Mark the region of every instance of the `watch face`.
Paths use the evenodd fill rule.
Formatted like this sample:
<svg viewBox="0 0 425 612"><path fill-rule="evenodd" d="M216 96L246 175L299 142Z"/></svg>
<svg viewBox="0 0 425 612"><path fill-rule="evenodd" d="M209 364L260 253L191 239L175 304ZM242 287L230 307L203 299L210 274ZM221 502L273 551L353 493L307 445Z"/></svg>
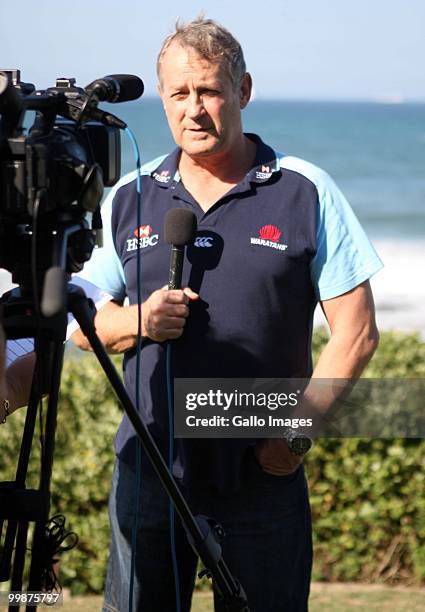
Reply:
<svg viewBox="0 0 425 612"><path fill-rule="evenodd" d="M300 436L293 439L291 443L291 451L298 455L303 455L307 453L311 448L312 442L307 436Z"/></svg>

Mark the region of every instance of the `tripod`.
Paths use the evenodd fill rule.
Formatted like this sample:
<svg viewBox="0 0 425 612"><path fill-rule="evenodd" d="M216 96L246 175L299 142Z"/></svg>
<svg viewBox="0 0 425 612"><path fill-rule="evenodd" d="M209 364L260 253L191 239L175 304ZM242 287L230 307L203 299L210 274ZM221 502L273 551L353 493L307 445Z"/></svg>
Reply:
<svg viewBox="0 0 425 612"><path fill-rule="evenodd" d="M35 343L36 363L16 473L15 481L0 483L0 534L2 535L5 520L7 524L0 564L0 581L11 579L11 592L22 592L24 566L29 523L34 521L34 526L28 587L27 591L40 591L43 580L43 572L46 568L45 549L45 528L48 518L50 506L50 484L52 471L58 397L63 358L67 318L65 311L51 318L40 317L35 309L30 295L19 290L14 290L8 294L3 302L5 330L8 338L34 337ZM45 432L40 461L39 484L37 489L25 488L38 408L44 390L49 394L48 406L44 424ZM10 605L8 610L19 610L19 606Z"/></svg>
<svg viewBox="0 0 425 612"><path fill-rule="evenodd" d="M3 552L0 562L0 581L11 579L11 591L22 591L25 554L29 522L35 522L31 551L31 560L28 585L28 591L40 591L43 585L43 568L45 564L43 547L45 527L50 507L50 483L52 471L58 397L63 359L66 328L66 311L72 313L83 331L144 447L145 452L168 494L171 498L185 528L190 543L205 565L204 573L213 579L214 587L229 611L249 611L245 594L240 584L232 576L221 555L221 549L218 539L220 528L212 520L202 516L194 517L150 434L134 407L95 330L94 324L95 306L80 287L68 285L67 308L50 317L40 317L30 300L12 296L4 305L6 334L11 338L35 336L36 366L24 430L15 482L0 483L0 536L3 529L3 522L7 521ZM45 421L45 444L42 450L39 485L38 490L25 489L25 483L38 406L41 396L47 389L49 394L48 406ZM19 610L19 605L11 604L8 611Z"/></svg>

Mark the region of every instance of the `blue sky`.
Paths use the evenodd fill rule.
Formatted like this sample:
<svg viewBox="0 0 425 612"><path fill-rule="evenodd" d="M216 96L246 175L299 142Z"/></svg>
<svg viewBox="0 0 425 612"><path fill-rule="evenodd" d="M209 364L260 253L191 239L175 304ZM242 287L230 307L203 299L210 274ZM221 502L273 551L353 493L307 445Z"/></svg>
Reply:
<svg viewBox="0 0 425 612"><path fill-rule="evenodd" d="M254 78L255 91L257 98L303 99L400 99L425 101L425 0L299 0L295 2L258 0L223 0L142 2L135 0L116 2L109 0L74 0L68 3L46 0L13 2L0 0L0 61L4 68L19 67L22 71L22 78L42 88L53 85L56 76L74 76L81 87L98 77L118 72L139 74L145 82L146 94L154 95L156 82L154 66L157 52L163 39L170 31L176 18L191 19L204 9L207 16L218 20L235 34L243 46L248 67Z"/></svg>

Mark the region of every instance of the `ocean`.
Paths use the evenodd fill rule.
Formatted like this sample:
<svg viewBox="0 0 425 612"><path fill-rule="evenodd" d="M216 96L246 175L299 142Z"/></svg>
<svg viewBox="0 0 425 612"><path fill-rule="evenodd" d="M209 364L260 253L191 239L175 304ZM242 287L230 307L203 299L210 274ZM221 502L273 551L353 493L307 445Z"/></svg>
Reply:
<svg viewBox="0 0 425 612"><path fill-rule="evenodd" d="M282 153L299 156L322 167L333 177L348 199L385 265L372 281L376 304L378 324L381 329L418 330L425 338L425 104L400 104L274 101L253 100L243 112L244 131L258 133L263 140ZM142 98L136 102L103 106L126 122L137 137L143 163L171 150L174 146L160 101L152 98ZM131 144L124 133L122 139L122 174L134 170L134 159ZM319 312L317 322L324 322Z"/></svg>

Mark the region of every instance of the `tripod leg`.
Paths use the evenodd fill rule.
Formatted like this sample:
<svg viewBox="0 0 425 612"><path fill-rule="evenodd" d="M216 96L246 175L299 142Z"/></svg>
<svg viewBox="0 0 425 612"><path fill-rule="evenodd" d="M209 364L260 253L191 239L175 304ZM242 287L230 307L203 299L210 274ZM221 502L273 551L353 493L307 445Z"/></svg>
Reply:
<svg viewBox="0 0 425 612"><path fill-rule="evenodd" d="M21 446L15 480L15 486L21 488L25 488L26 479L28 467L35 427L39 397L34 380L33 382L29 403L27 411L24 429ZM18 526L18 521L14 520L9 520L7 524L4 544L0 560L0 580L5 581L9 579L11 570L13 550Z"/></svg>
<svg viewBox="0 0 425 612"><path fill-rule="evenodd" d="M0 577L3 582L9 579L11 571L13 549L15 541L18 522L10 520L7 523L5 538L2 552L0 568Z"/></svg>
<svg viewBox="0 0 425 612"><path fill-rule="evenodd" d="M24 521L21 521L18 526L18 530L15 551L11 584L11 591L21 591L22 587L23 579L22 579L25 561L26 546L28 530L28 522Z"/></svg>
<svg viewBox="0 0 425 612"><path fill-rule="evenodd" d="M209 570L215 582L217 588L229 610L249 612L245 594L240 584L234 579L221 556L221 549L216 540L213 532L205 521L199 523L192 514L186 501L178 487L150 433L140 417L126 391L124 386L95 330L94 317L96 310L92 301L87 299L82 290L74 288L74 292L68 293L68 308L73 314L90 344L97 358L141 441L145 452L180 517L187 532L191 545Z"/></svg>
<svg viewBox="0 0 425 612"><path fill-rule="evenodd" d="M54 342L54 348L52 366L52 374L50 382L50 386L48 406L46 417L45 446L44 446L41 459L40 480L40 489L48 497L47 512L43 520L37 521L35 524L32 548L32 554L29 583L28 588L29 591L40 591L42 586L42 572L46 565L50 561L43 556L45 535L45 526L48 519L48 515L50 502L50 484L52 471L57 413L58 398L63 360L64 346L62 342Z"/></svg>
<svg viewBox="0 0 425 612"><path fill-rule="evenodd" d="M23 575L25 560L28 526L28 522L24 521L19 521L15 552L13 564L13 570L10 590L13 592L17 592L22 591ZM19 610L19 606L9 606L9 612Z"/></svg>

